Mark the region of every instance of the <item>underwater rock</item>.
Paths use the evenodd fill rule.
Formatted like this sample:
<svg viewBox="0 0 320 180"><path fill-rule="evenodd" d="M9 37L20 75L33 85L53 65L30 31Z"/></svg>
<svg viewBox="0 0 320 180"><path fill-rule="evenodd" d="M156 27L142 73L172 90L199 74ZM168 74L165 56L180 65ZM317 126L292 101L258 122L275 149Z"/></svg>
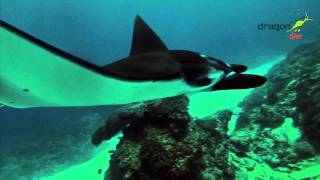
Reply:
<svg viewBox="0 0 320 180"><path fill-rule="evenodd" d="M293 147L299 158L304 159L314 157L316 154L314 147L310 145L310 144L305 141L299 141L301 142L297 142L294 146L295 147Z"/></svg>
<svg viewBox="0 0 320 180"><path fill-rule="evenodd" d="M227 121L231 118L232 112L228 111L219 112L211 117L207 117L206 120L192 121L187 111L188 99L184 96L179 97L169 98L146 103L143 115L140 120L133 123L128 127L123 130L123 136L111 158L110 167L106 174L106 179L110 180L127 179L150 179L154 180L161 179L183 179L188 180L213 179L209 177L224 178L229 178L234 176L234 169L228 165L228 152L229 146L227 134Z"/></svg>
<svg viewBox="0 0 320 180"><path fill-rule="evenodd" d="M240 104L244 111L240 116L237 126L238 129L246 127L253 123L259 125L260 128L274 128L278 127L283 123L285 119L290 118L294 120L294 125L299 127L302 130L303 138L307 139L319 152L320 150L320 95L320 41L315 42L299 46L292 52L288 54L287 58L272 68L267 75L268 82L263 86L258 88Z"/></svg>
<svg viewBox="0 0 320 180"><path fill-rule="evenodd" d="M170 135L176 138L182 137L186 132L188 124L191 120L191 118L188 113L188 105L189 101L186 96L177 96L179 97L167 98L158 101L154 101L147 103L145 109L144 113L143 120L140 125L145 124L154 126L159 128L163 128L169 131Z"/></svg>
<svg viewBox="0 0 320 180"><path fill-rule="evenodd" d="M98 128L95 132L92 137L92 142L94 145L98 145L104 140L109 140L120 131L125 129L127 127L131 126L131 128L128 128L122 133L127 134L125 133L131 134L132 139L134 135L134 137L139 138L140 136L144 136L144 129L139 127L147 126L145 125L151 124L154 126L170 130L170 133L177 138L185 133L186 128L188 124L191 119L188 114L187 109L188 101L187 97L183 96L176 97L158 100L148 101L144 103L136 103L128 105L119 109L112 114L108 119L104 125Z"/></svg>
<svg viewBox="0 0 320 180"><path fill-rule="evenodd" d="M233 152L239 157L248 157L255 160L259 162L263 162L273 168L283 167L287 167L288 164L293 164L297 163L303 159L296 149L297 145L292 145L288 142L284 141L279 141L278 137L273 135L271 128L267 128L262 130L257 126L255 125L235 131L235 132L231 137L231 142L234 146ZM308 158L312 157L310 149L300 150L301 152L306 151L304 158ZM307 143L302 140L298 140L299 144L302 143Z"/></svg>
<svg viewBox="0 0 320 180"><path fill-rule="evenodd" d="M128 125L133 122L138 121L143 116L144 104L142 103L134 103L136 104L131 104L125 107L123 107L115 111L107 120L104 125L98 128L93 135L91 141L94 145L98 146L104 140L108 140L115 136L118 132L122 130Z"/></svg>
<svg viewBox="0 0 320 180"><path fill-rule="evenodd" d="M213 136L219 141L224 141L227 136L228 126L227 127L228 122L231 118L232 114L232 112L228 110L224 110L226 111L222 111L215 114L215 116L211 116L206 118L200 119L195 121L196 124L204 130L208 132Z"/></svg>

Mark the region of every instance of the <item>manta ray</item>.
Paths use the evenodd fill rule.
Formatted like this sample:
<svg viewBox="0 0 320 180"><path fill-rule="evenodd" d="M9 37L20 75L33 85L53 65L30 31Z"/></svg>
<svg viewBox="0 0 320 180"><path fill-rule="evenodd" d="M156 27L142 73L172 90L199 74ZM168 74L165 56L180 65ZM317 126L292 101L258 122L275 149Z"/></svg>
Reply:
<svg viewBox="0 0 320 180"><path fill-rule="evenodd" d="M243 65L229 64L215 58L195 52L186 50L169 50L164 43L139 15L135 19L131 49L129 56L103 66L99 66L67 52L39 39L32 35L19 29L4 21L0 20L0 105L18 108L47 107L91 106L125 104L181 95L196 92L237 89L244 89L257 87L263 85L266 81L266 77L242 73L248 68Z"/></svg>

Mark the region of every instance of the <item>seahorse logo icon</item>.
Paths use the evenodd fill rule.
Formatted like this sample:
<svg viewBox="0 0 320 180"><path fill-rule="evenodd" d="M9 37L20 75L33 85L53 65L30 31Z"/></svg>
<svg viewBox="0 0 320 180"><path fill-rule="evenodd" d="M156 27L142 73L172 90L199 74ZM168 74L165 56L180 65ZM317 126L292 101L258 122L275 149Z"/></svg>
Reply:
<svg viewBox="0 0 320 180"><path fill-rule="evenodd" d="M310 19L307 14L307 12L305 12L305 18L302 20L297 20L293 27L286 32L290 32L292 31L296 32L300 32L302 30L300 29L304 24L305 23L309 21L311 21L314 19Z"/></svg>

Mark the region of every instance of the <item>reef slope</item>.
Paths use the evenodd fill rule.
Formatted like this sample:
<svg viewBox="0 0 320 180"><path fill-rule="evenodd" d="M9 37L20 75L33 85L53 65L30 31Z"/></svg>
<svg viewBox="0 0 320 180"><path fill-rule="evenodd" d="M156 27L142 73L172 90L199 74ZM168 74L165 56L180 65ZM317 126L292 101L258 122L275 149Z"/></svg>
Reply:
<svg viewBox="0 0 320 180"><path fill-rule="evenodd" d="M109 139L120 130L123 130L123 136L120 141L115 152L112 152L109 169L106 173L105 179L112 180L126 179L124 180L145 179L149 180L176 179L192 180L203 179L292 179L315 178L320 177L320 162L318 157L320 148L320 109L320 41L312 43L300 46L288 54L287 58L273 67L267 75L268 81L264 86L256 89L239 104L242 110L237 121L237 129L232 133L228 135L228 123L234 114L231 110L221 111L202 119L192 119L188 113L188 98L183 96L129 105L114 113L104 126L100 127L93 136L92 142L98 146L104 139Z"/></svg>

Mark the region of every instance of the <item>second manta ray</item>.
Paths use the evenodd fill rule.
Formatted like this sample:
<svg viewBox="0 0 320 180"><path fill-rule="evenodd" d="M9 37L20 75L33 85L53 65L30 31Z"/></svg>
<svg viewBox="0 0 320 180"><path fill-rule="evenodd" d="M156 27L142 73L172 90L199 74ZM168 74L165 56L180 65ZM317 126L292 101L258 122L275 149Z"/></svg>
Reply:
<svg viewBox="0 0 320 180"><path fill-rule="evenodd" d="M129 56L104 66L98 66L62 50L32 36L3 21L0 21L0 104L18 108L41 107L88 106L124 104L174 96L196 92L235 89L244 89L257 87L265 83L266 77L256 75L240 74L247 69L244 65L228 64L220 60L191 51L181 50L169 50L152 29L145 23L141 17L137 16L135 21L131 51Z"/></svg>

